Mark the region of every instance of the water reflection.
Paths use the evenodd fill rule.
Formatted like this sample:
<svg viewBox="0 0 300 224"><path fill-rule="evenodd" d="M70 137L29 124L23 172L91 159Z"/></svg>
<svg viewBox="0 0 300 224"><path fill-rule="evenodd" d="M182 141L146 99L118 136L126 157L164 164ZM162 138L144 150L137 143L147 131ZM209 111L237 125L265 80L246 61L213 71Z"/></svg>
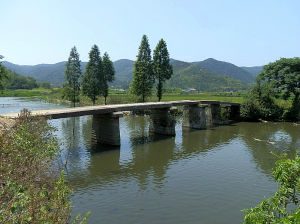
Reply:
<svg viewBox="0 0 300 224"><path fill-rule="evenodd" d="M223 126L207 130L193 130L185 128L182 131L180 121L176 128L181 133L175 138L177 139L159 135L152 135L148 133L149 125L149 119L147 116L143 117L129 117L125 116L120 122L122 143L121 148L111 147L97 144L93 141L92 124L92 117L87 117L81 121L73 118L62 121L62 131L65 139L70 139L69 145L70 153L69 159L73 165L69 165L69 169L74 169L71 173L70 177L75 186L81 188L95 183L100 184L110 183L120 179L124 181L136 178L141 189L148 185L149 179L161 186L166 177L167 171L172 164L179 160L187 159L203 155L210 150L223 147L235 140L241 140L247 145L247 149L251 152L252 158L259 168L269 176L277 158L270 153L271 151L279 154L285 152L290 157L295 155L295 148L299 147L299 136L296 134L299 128L288 123L282 123L278 124L274 123L265 124L261 123L247 123L233 124L230 126ZM89 157L86 167L85 175L82 175L82 170L78 170L78 166L75 165L76 161L84 159L81 152L82 147L85 155Z"/></svg>
<svg viewBox="0 0 300 224"><path fill-rule="evenodd" d="M74 198L78 207L79 194L88 200L87 193L106 198L106 191L121 192L130 190L131 197L134 192L155 197L156 194L168 198L168 205L172 204L171 195L179 200L179 195L185 195L182 199L187 200L186 205L196 203L189 195L189 191L202 193L198 196L193 194L191 196L198 198L198 207L206 206L211 208L212 203L221 203L233 194L240 195L237 199L229 199L227 207L235 211L224 214L221 210L217 211L232 222L241 219L240 209L248 207L250 202L259 198L275 186L271 179L266 179L259 173L253 173L253 164L251 160L265 173L269 175L274 164L275 159L269 152L271 148L264 148L270 143L257 141L253 138L271 141L285 141L296 142L292 139L297 136L290 135L289 131L296 130L284 130L280 127L258 127L260 131L253 134L257 128L257 124L246 123L234 124L230 126L223 126L207 130L198 130L182 129L180 120L176 127L177 136L173 138L162 136L150 135L148 131L149 117L125 117L120 119L121 135L121 146L119 150L108 150L107 146L99 146L92 144L91 123L91 117L82 121L83 141L80 145L85 145L86 151L90 152L88 163L85 169L79 168L73 164L73 170L69 171L68 178L77 191ZM204 216L204 211L199 213L207 220L206 224L216 220L209 218L213 212L205 210L208 215ZM91 210L101 211L105 210L102 203L97 203L97 207ZM248 195L252 188L257 188L257 194L252 197ZM125 201L120 198L120 203L124 205L129 198L122 194ZM107 222L117 221L112 217L106 217ZM278 149L292 153L288 149ZM176 184L170 188L169 182ZM277 148L270 144L273 151ZM85 201L85 206L89 206L89 202ZM118 211L123 215L129 213ZM144 196L137 200L143 200ZM116 210L115 206L110 209ZM140 203L142 207L147 206ZM151 203L150 207L155 206ZM183 192L184 188L187 192Z"/></svg>
<svg viewBox="0 0 300 224"><path fill-rule="evenodd" d="M299 131L299 127L291 124L292 123L273 123L243 123L242 125L238 125L236 131L241 137L247 146L251 153L255 162L260 168L264 172L269 175L270 175L277 159L271 152L273 152L279 155L283 153L287 154L288 158L292 158L295 156L296 150L300 148L299 140L300 140L298 133Z"/></svg>
<svg viewBox="0 0 300 224"><path fill-rule="evenodd" d="M130 148L131 154L129 163L119 163L120 159L120 150L116 150L118 148L97 144L92 141L94 135L85 133L91 133L91 118L86 119L82 124L82 128L85 134L83 135L84 143L88 147L87 149L91 154L88 167L85 175L83 177L82 172L71 172L71 180L77 187L81 188L86 187L91 184L104 184L114 182L115 179L122 179L122 181L127 181L125 179L136 178L142 190L148 184L149 178L153 178L154 182L159 186L163 180L170 161L172 160L175 143L173 138L156 135L143 136L147 133L149 125L146 118L137 117L133 123L130 118L126 118L121 121L121 128L125 128L127 130L126 134L122 136L123 142L121 151ZM68 145L76 146L79 138L69 138L71 142L73 140L76 142ZM71 153L70 160L77 156L72 155L78 150L74 147ZM77 167L73 165L69 168L77 170ZM151 142L153 145L146 144Z"/></svg>
<svg viewBox="0 0 300 224"><path fill-rule="evenodd" d="M180 161L199 157L199 155L204 156L211 150L221 149L227 146L227 150L233 150L235 146L230 144L235 141L241 141L245 144L258 168L270 177L275 161L278 159L269 153L272 151L278 154L285 152L290 158L296 153L295 148L299 147L299 137L297 134L299 127L283 123L278 124L274 123L265 124L243 123L206 130L193 130L185 128L182 131L180 121L176 127L178 134L177 138L170 138L165 136L153 135L149 135L149 117L123 117L120 122L122 143L121 148L112 148L108 146L98 145L93 141L92 124L92 117L87 117L83 119L65 119L62 123L63 138L70 140L68 145L70 150L68 170L69 180L76 189L94 188L95 187L99 188L127 182L132 182L135 178L137 186L140 191L146 191L149 186L157 190L163 188L168 178L168 171L172 165Z"/></svg>
<svg viewBox="0 0 300 224"><path fill-rule="evenodd" d="M232 128L230 130L227 125L226 127L226 131L223 130L225 126L222 126L217 128L205 130L196 130L184 129L183 135L182 138L182 148L185 150L181 153L180 157L183 156L187 156L187 157L201 153L218 146L226 143L229 142L236 137L236 134Z"/></svg>

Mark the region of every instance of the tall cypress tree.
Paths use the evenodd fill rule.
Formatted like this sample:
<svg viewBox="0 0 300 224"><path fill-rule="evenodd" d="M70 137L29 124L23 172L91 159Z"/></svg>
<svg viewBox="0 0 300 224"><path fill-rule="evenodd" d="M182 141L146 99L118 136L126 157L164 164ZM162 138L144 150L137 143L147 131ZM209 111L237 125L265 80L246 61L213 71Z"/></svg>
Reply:
<svg viewBox="0 0 300 224"><path fill-rule="evenodd" d="M154 79L152 67L152 63L150 45L149 47L148 39L146 35L143 35L141 43L139 48L139 52L137 56L137 59L135 63L134 68L133 80L131 84L131 89L132 93L138 96L141 96L142 100L142 102L145 102L146 97L151 95L152 89L154 83Z"/></svg>
<svg viewBox="0 0 300 224"><path fill-rule="evenodd" d="M157 80L157 93L158 101L160 101L162 97L163 89L163 84L166 80L170 79L173 73L172 65L170 65L170 60L168 51L167 46L164 40L162 38L157 45L154 51L153 60L153 69L154 75Z"/></svg>
<svg viewBox="0 0 300 224"><path fill-rule="evenodd" d="M108 94L108 82L110 82L114 81L115 70L114 69L112 61L111 61L109 56L107 52L105 52L103 56L102 63L102 71L103 75L102 84L102 94L105 99L105 104L106 106L106 101Z"/></svg>
<svg viewBox="0 0 300 224"><path fill-rule="evenodd" d="M71 101L72 102L74 107L75 107L75 103L79 101L80 82L81 74L79 55L75 46L71 49L70 55L66 64L65 77L66 82L64 85L64 97Z"/></svg>
<svg viewBox="0 0 300 224"><path fill-rule="evenodd" d="M83 76L82 83L83 94L87 96L92 100L94 106L96 99L100 95L101 91L101 85L103 81L102 70L102 60L101 58L99 49L97 45L94 45L91 49L89 53L89 62L87 63L86 70Z"/></svg>

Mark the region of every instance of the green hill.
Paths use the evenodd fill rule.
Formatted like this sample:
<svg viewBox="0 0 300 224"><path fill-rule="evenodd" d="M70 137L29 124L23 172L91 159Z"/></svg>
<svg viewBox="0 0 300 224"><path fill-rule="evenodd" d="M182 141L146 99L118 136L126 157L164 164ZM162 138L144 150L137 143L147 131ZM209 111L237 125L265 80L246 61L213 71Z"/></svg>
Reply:
<svg viewBox="0 0 300 224"><path fill-rule="evenodd" d="M48 82L55 85L60 85L64 80L65 62L61 62L54 64L41 64L32 66L26 65L18 65L14 64L4 61L2 64L7 68L10 70L14 71L22 76L31 77L35 78L37 81L42 82Z"/></svg>
<svg viewBox="0 0 300 224"><path fill-rule="evenodd" d="M193 64L198 65L202 67L215 74L228 76L229 77L240 80L241 81L246 83L250 83L254 81L254 79L252 75L247 71L233 64L227 62L219 61L215 59L211 58L198 62L193 62Z"/></svg>
<svg viewBox="0 0 300 224"><path fill-rule="evenodd" d="M171 79L166 82L166 87L192 88L204 91L235 91L240 90L247 89L247 85L238 80L225 76L216 75L201 67L187 62L171 59L170 62L173 67L174 74ZM114 66L116 71L116 81L112 84L121 88L127 89L132 79L134 61L123 59L114 62Z"/></svg>
<svg viewBox="0 0 300 224"><path fill-rule="evenodd" d="M253 76L249 73L241 68L226 62L221 62L214 59L208 59L204 61L191 63L172 59L170 61L173 67L174 73L173 77L167 83L167 87L194 88L205 91L219 91L238 90L247 88L246 84L254 80ZM34 78L40 82L48 82L54 85L61 85L64 81L65 62L61 62L54 64L43 64L30 66L28 65L18 65L4 61L3 65L9 69L21 75ZM114 67L116 72L115 77L115 81L110 85L114 87L128 89L132 78L134 66L134 61L126 59L122 59L114 62ZM86 62L82 62L82 70L85 71Z"/></svg>
<svg viewBox="0 0 300 224"><path fill-rule="evenodd" d="M173 71L178 71L188 67L192 64L187 62L186 62L173 59L170 59L170 63L171 63L173 67Z"/></svg>
<svg viewBox="0 0 300 224"><path fill-rule="evenodd" d="M119 88L126 89L129 87L130 82L132 79L133 72L134 68L134 61L126 59L121 59L114 62L115 74L115 81L111 84L114 86L118 86Z"/></svg>
<svg viewBox="0 0 300 224"><path fill-rule="evenodd" d="M174 74L171 79L166 82L166 86L169 87L190 88L194 88L200 91L234 91L247 89L247 85L239 80L235 79L225 76L216 75L199 66L190 64L190 65L182 69L178 70L174 70Z"/></svg>

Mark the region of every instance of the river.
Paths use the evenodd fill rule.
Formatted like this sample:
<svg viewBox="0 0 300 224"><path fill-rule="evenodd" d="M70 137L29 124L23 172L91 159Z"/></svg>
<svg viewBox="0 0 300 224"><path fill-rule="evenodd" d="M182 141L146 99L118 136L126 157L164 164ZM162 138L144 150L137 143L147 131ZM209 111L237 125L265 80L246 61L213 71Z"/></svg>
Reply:
<svg viewBox="0 0 300 224"><path fill-rule="evenodd" d="M92 130L92 116L53 120L49 122L58 129L55 133L61 143L64 151L60 162L66 163L66 177L75 192L72 194L73 216L91 211L88 223L173 223L230 224L242 222L244 214L241 210L257 205L264 197L268 197L276 191L277 186L272 177L272 169L275 165L276 158L269 152L282 153L287 153L290 158L300 149L300 126L285 122L251 123L242 122L214 128L207 130L192 130L181 127L182 118L178 117L176 128L176 137L151 136L148 132L149 120L148 116L125 116L120 119L121 148L111 148L94 145ZM26 107L31 110L57 108L61 106L23 98L6 97L0 99L0 113L16 112Z"/></svg>

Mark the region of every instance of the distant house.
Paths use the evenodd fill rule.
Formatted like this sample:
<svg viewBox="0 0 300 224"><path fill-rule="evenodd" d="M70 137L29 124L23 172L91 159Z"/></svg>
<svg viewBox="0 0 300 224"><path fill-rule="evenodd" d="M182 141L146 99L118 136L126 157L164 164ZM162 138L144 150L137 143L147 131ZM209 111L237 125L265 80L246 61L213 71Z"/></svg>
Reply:
<svg viewBox="0 0 300 224"><path fill-rule="evenodd" d="M187 93L197 93L199 92L195 89L193 88L190 88L182 90L182 92Z"/></svg>

